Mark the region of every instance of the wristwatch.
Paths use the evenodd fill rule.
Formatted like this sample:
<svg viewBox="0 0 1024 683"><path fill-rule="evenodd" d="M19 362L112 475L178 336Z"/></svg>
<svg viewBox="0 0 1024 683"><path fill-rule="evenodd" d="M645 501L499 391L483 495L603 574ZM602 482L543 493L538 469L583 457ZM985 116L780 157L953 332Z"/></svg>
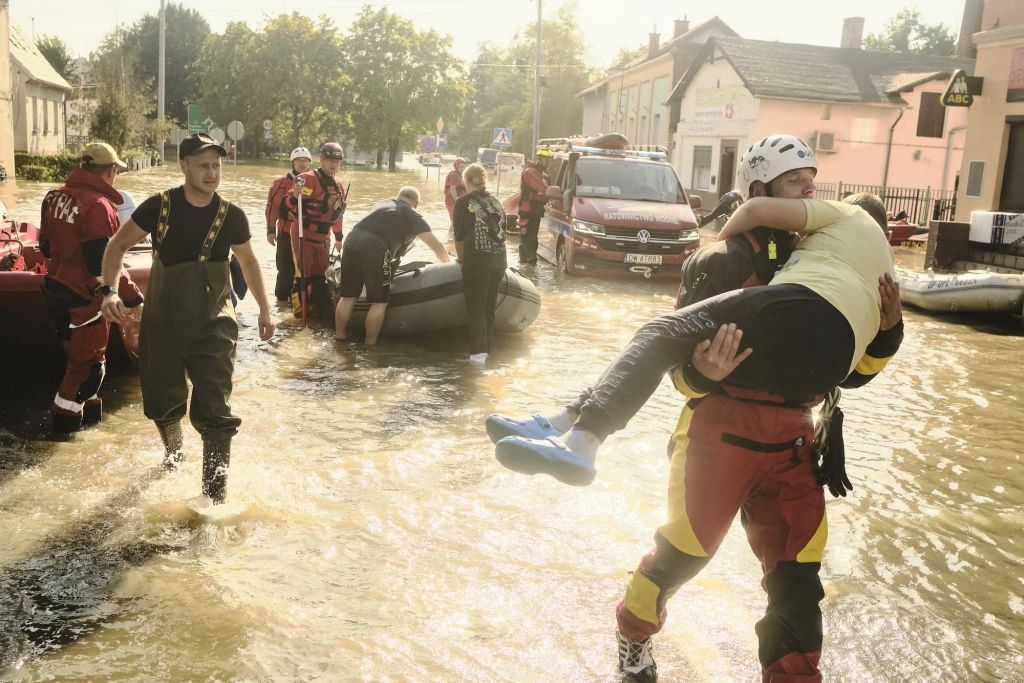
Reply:
<svg viewBox="0 0 1024 683"><path fill-rule="evenodd" d="M97 289L103 296L107 296L113 294L117 292L117 288L107 285L102 285Z"/></svg>

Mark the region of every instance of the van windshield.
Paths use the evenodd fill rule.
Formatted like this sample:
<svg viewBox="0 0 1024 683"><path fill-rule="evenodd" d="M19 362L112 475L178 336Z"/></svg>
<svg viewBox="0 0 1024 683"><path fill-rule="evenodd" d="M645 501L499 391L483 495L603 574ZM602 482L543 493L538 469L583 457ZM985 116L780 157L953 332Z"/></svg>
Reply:
<svg viewBox="0 0 1024 683"><path fill-rule="evenodd" d="M669 165L621 159L590 158L579 158L576 165L576 196L651 201L674 204L686 204L686 199L673 168Z"/></svg>
<svg viewBox="0 0 1024 683"><path fill-rule="evenodd" d="M488 149L483 149L480 153L480 159L481 163L486 163L493 164L498 154L498 150Z"/></svg>

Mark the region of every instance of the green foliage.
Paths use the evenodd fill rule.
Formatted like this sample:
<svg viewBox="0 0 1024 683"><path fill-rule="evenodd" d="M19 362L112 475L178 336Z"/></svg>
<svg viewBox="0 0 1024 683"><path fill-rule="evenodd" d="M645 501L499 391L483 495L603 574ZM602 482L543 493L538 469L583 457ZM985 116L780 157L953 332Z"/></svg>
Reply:
<svg viewBox="0 0 1024 683"><path fill-rule="evenodd" d="M920 11L905 8L896 14L886 25L885 29L879 34L868 34L864 41L864 48L872 51L910 53L948 57L955 57L957 52L957 35L943 24L928 24L924 22Z"/></svg>
<svg viewBox="0 0 1024 683"><path fill-rule="evenodd" d="M15 153L15 174L18 179L55 182L62 182L80 162L80 156L65 150L57 154L49 155L22 153Z"/></svg>
<svg viewBox="0 0 1024 683"><path fill-rule="evenodd" d="M647 44L642 44L637 47L632 49L625 47L621 47L617 56L610 68L619 68L647 54L649 48Z"/></svg>
<svg viewBox="0 0 1024 683"><path fill-rule="evenodd" d="M147 91L149 84L141 80L138 74L138 55L125 47L123 30L116 29L105 36L98 52L92 57L90 67L90 78L98 84L96 106L91 112L90 135L92 139L105 141L119 151L131 146L137 146L154 141L153 123L146 117L155 110L155 99Z"/></svg>
<svg viewBox="0 0 1024 683"><path fill-rule="evenodd" d="M209 25L203 16L195 9L190 9L179 3L169 2L166 7L165 50L166 54L165 93L166 116L183 121L187 115L187 103L198 101L200 91L199 58L205 42L210 33ZM147 13L124 31L123 45L127 52L135 56L134 63L135 76L139 82L144 83L146 95L156 101L159 60L159 15ZM155 115L155 106L150 114Z"/></svg>
<svg viewBox="0 0 1024 683"><path fill-rule="evenodd" d="M434 131L439 117L451 125L456 124L469 90L461 62L451 55L452 39L432 31L421 32L408 20L383 8L376 12L367 4L354 22L343 46L349 61L352 99L350 114L356 148L361 151L378 150L378 164L385 148L389 154L389 168L394 170L397 153L402 146L413 147L416 135Z"/></svg>
<svg viewBox="0 0 1024 683"><path fill-rule="evenodd" d="M509 48L483 44L474 63L470 66L469 83L475 93L466 108L458 140L458 149L464 154L475 155L477 148L490 146L494 127L511 127L513 131L513 151L529 154L532 143L535 43L536 23L524 29ZM575 97L598 74L586 65L587 47L576 16L576 4L569 3L560 7L552 18L544 21L542 28L542 73L548 81L541 92L540 137L559 137L578 134L582 118L582 102Z"/></svg>
<svg viewBox="0 0 1024 683"><path fill-rule="evenodd" d="M58 37L43 35L36 40L36 46L49 63L60 76L70 83L76 82L74 70L74 60L69 49L64 41Z"/></svg>

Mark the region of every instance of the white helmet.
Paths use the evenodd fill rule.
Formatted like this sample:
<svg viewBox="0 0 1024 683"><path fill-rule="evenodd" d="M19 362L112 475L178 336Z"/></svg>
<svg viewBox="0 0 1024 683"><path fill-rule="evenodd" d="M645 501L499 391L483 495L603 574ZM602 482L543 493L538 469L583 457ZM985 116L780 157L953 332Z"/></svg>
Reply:
<svg viewBox="0 0 1024 683"><path fill-rule="evenodd" d="M125 225L135 211L137 205L132 195L128 192L119 190L118 191L122 198L122 203L116 207L117 209L120 225Z"/></svg>
<svg viewBox="0 0 1024 683"><path fill-rule="evenodd" d="M308 149L304 147L297 147L291 152L290 157L290 162L300 158L304 158L312 161L312 156Z"/></svg>
<svg viewBox="0 0 1024 683"><path fill-rule="evenodd" d="M812 150L799 138L789 135L773 135L760 140L743 153L740 160L741 174L743 182L742 189L744 197L748 197L750 185L754 181L761 181L767 185L773 180L786 173L797 169L810 168L817 170L816 158Z"/></svg>

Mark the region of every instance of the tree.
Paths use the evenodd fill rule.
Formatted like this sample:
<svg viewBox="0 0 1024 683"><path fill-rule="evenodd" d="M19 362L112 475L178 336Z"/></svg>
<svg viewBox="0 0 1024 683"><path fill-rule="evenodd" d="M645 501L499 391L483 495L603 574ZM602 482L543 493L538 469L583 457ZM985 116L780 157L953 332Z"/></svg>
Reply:
<svg viewBox="0 0 1024 683"><path fill-rule="evenodd" d="M957 35L942 23L934 24L925 23L920 11L905 8L896 14L886 25L884 30L879 34L868 34L864 41L865 49L884 52L912 53L948 57L955 57L957 53Z"/></svg>
<svg viewBox="0 0 1024 683"><path fill-rule="evenodd" d="M635 48L631 49L625 47L621 47L617 56L612 64L611 68L620 68L641 57L647 54L649 48L647 44L643 44Z"/></svg>
<svg viewBox="0 0 1024 683"><path fill-rule="evenodd" d="M348 85L351 78L347 75L346 60L336 26L325 16L321 16L316 22L296 12L289 15L283 14L270 20L264 30L257 56L262 82L263 99L267 108L282 115L290 132L294 146L300 146L300 139L314 137L320 143L328 140L343 141L348 129L346 116Z"/></svg>
<svg viewBox="0 0 1024 683"><path fill-rule="evenodd" d="M97 83L97 103L91 114L90 135L111 145L119 152L143 144L156 133L147 117L155 108L153 100L146 94L146 84L137 77L137 55L127 51L123 44L124 30L116 29L105 36L97 53L90 57L90 79Z"/></svg>
<svg viewBox="0 0 1024 683"><path fill-rule="evenodd" d="M498 48L488 44L481 45L476 61L470 67L469 84L474 90L472 101L468 104L459 140L461 149L474 154L478 146L490 146L494 127L510 127L514 130L511 151L529 153L532 143L535 44L536 24L525 28L509 48ZM577 134L582 120L582 102L575 97L597 74L585 64L587 47L576 16L576 4L569 3L560 7L553 18L543 21L542 56L542 76L547 80L542 89L540 119L540 137L561 137Z"/></svg>
<svg viewBox="0 0 1024 683"><path fill-rule="evenodd" d="M181 3L169 2L166 7L165 63L165 98L166 116L183 122L187 117L187 104L198 102L200 93L199 58L206 39L210 34L209 24L197 10L185 8ZM147 92L155 98L159 65L159 16L147 13L126 30L123 43L127 52L137 57L136 63L137 77L146 84Z"/></svg>
<svg viewBox="0 0 1024 683"><path fill-rule="evenodd" d="M74 68L74 60L69 49L64 41L60 37L43 35L36 40L36 46L49 63L60 76L70 83L75 82L76 74Z"/></svg>
<svg viewBox="0 0 1024 683"><path fill-rule="evenodd" d="M418 32L412 22L383 8L376 12L367 4L352 25L343 45L350 65L352 101L351 116L356 148L361 151L378 150L378 167L382 161L382 150L388 149L389 169L394 171L397 154L402 145L413 145L417 133L432 132L439 117L454 125L461 114L468 91L461 62L452 55L452 38L432 31Z"/></svg>

